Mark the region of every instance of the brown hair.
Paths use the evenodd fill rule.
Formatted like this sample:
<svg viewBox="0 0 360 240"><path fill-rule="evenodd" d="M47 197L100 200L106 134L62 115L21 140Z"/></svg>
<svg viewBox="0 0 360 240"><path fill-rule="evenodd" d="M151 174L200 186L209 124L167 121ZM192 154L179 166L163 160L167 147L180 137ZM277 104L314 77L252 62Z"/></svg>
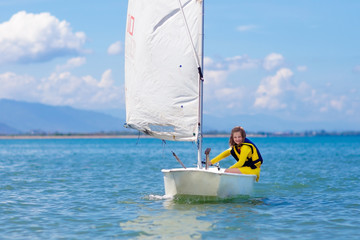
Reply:
<svg viewBox="0 0 360 240"><path fill-rule="evenodd" d="M240 133L242 137L242 143L244 142L246 137L246 133L244 129L242 127L238 126L237 126L233 128L231 132L230 138L229 139L229 143L230 147L234 147L232 146L236 145L233 139L233 136L235 132L240 132Z"/></svg>

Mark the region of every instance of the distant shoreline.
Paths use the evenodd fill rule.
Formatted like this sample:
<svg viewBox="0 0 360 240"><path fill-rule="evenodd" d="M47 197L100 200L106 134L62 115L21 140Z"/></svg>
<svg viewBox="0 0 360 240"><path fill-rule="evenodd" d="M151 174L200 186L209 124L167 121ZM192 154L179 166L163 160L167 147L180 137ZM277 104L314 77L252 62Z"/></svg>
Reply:
<svg viewBox="0 0 360 240"><path fill-rule="evenodd" d="M5 139L3 140L20 139L127 139L148 138L152 138L154 137L142 134L141 135L135 134L108 134L65 134L33 135L29 134L19 135L0 135L0 140ZM298 133L290 132L266 133L248 133L246 137L304 137L327 136L360 136L360 132L356 131L346 132L325 132L322 131L318 132L302 132ZM228 138L230 134L224 133L208 133L204 134L204 138Z"/></svg>
<svg viewBox="0 0 360 240"><path fill-rule="evenodd" d="M2 135L4 136L0 136L0 140L2 139L6 140L15 139L25 139L23 140L30 139L127 139L148 138L153 138L153 137L145 135L93 135L14 135L10 136ZM216 137L220 138L224 137L228 137L228 135L223 134L220 134L216 135L204 135L204 138L212 137Z"/></svg>
<svg viewBox="0 0 360 240"><path fill-rule="evenodd" d="M0 136L0 139L130 139L139 138L139 136L137 135L13 135L11 136ZM149 136L147 136L141 135L141 138L149 138Z"/></svg>

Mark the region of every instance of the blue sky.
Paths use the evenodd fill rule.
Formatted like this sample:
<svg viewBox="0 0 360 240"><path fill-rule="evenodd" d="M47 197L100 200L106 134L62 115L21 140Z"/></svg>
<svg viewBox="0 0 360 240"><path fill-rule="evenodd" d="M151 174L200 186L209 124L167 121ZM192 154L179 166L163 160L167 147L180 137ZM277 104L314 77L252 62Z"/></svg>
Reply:
<svg viewBox="0 0 360 240"><path fill-rule="evenodd" d="M343 1L268 1L264 0L254 1L229 0L223 1L206 0L205 5L205 59L204 112L209 115L218 115L229 118L235 115L266 115L299 123L315 121L322 124L322 130L360 130L360 49L359 16L360 1L353 0ZM127 1L123 0L87 1L67 0L0 0L0 98L4 98L56 105L67 105L77 108L94 110L123 115L124 105L124 42Z"/></svg>

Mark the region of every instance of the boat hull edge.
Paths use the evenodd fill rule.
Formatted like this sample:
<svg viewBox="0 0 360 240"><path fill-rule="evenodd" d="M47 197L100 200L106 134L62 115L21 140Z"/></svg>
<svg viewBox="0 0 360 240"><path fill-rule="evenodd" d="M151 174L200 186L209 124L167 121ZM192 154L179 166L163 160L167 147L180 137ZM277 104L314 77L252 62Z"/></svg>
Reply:
<svg viewBox="0 0 360 240"><path fill-rule="evenodd" d="M256 177L255 175L236 174L226 173L221 169L212 168L208 170L195 168L188 168L186 169L163 169L164 179L165 195L169 196L182 195L207 196L214 196L223 198L226 197L230 197L238 195L252 195L254 184Z"/></svg>

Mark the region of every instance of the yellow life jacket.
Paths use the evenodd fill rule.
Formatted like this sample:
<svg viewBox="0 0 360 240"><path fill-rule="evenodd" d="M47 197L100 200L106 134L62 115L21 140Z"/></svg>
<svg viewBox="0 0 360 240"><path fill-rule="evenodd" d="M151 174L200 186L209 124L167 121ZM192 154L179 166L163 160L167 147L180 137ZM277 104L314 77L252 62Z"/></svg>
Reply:
<svg viewBox="0 0 360 240"><path fill-rule="evenodd" d="M244 164L243 167L250 167L251 169L255 169L260 167L263 162L262 156L261 155L256 146L251 141L246 138L245 141L245 142L240 145L236 145L232 147L231 154L236 160L237 161L239 161L240 157L240 153L241 153L240 149L242 145L246 145L250 147L252 152L252 153L251 157L247 157L247 159Z"/></svg>

